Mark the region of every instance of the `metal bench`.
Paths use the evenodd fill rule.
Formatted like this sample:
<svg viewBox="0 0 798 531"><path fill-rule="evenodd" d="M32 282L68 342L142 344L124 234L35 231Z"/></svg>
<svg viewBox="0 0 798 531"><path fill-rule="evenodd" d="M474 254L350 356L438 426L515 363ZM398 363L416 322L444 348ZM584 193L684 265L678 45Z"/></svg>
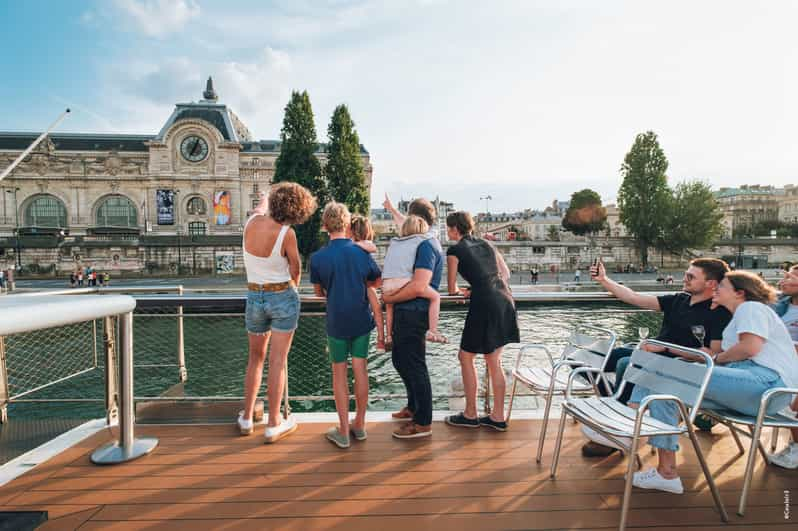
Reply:
<svg viewBox="0 0 798 531"><path fill-rule="evenodd" d="M728 427L737 445L741 455L745 453L745 449L739 437L739 433L751 438L751 443L744 476L744 481L737 512L740 517L744 515L753 471L756 451L758 449L766 463L769 463L768 456L761 441L762 428L774 428L771 450L775 450L779 428L798 428L798 420L793 412L791 416L780 412L773 415L766 415L768 405L773 397L784 394L798 395L798 388L773 388L763 394L760 403L759 412L756 417L744 415L735 411L703 409L700 412L714 419ZM742 429L741 425L747 427L747 431Z"/></svg>
<svg viewBox="0 0 798 531"><path fill-rule="evenodd" d="M555 395L564 396L568 381L568 369L585 366L597 369L603 374L608 357L616 342L616 336L612 331L588 325L580 325L575 327L557 362L544 344L526 344L519 350L512 373L513 382L507 416L509 423L518 382L524 384L537 396L543 397L545 401L544 414L539 440L536 461L541 462L543 446L545 439L552 400ZM581 396L598 394L596 384L606 385L607 394L611 394L611 387L607 381L602 381L601 376L594 379L591 374L585 379L574 382L571 393ZM551 367L521 367L523 356L529 351L534 349L542 350L547 354Z"/></svg>
<svg viewBox="0 0 798 531"><path fill-rule="evenodd" d="M569 376L551 469L551 479L555 478L567 415L599 432L626 450L628 462L619 529L623 531L626 526L635 464L640 438L661 435L688 435L701 466L723 521L729 520L693 429L693 422L697 414L712 372L713 364L711 357L704 352L654 340L643 340L632 355L630 364L615 394L609 397L576 397L571 390L579 374L600 374L600 369L585 367L576 368ZM645 414L653 401L670 400L676 402L683 426L674 426L664 423ZM645 387L655 393L644 398L636 409L623 405L619 399L627 382ZM648 344L679 350L698 356L704 363L687 362L681 359L663 356L639 349ZM631 445L627 445L621 438L631 438Z"/></svg>

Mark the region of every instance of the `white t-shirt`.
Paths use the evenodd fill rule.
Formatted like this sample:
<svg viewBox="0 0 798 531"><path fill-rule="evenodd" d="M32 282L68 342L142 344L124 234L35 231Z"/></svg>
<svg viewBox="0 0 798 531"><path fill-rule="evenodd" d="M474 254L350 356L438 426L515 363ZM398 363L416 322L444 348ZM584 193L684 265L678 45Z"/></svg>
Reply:
<svg viewBox="0 0 798 531"><path fill-rule="evenodd" d="M781 316L782 321L783 321L787 328L793 341L794 342L798 342L798 305L791 304L785 314Z"/></svg>
<svg viewBox="0 0 798 531"><path fill-rule="evenodd" d="M748 301L741 304L734 313L732 319L724 330L722 337L722 350L727 350L739 342L739 334L750 333L763 338L765 342L760 352L750 359L756 363L773 370L782 378L787 387L798 387L798 358L791 338L784 323L772 309L760 302Z"/></svg>

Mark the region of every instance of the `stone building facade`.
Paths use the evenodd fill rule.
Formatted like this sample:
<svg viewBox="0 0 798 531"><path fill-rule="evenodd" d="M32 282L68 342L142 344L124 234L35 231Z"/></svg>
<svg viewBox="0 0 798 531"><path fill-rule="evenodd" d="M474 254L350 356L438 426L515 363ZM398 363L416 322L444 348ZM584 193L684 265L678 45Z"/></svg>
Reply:
<svg viewBox="0 0 798 531"><path fill-rule="evenodd" d="M201 101L177 104L159 132L151 135L52 133L0 185L0 267L22 262L23 269L65 272L87 263L101 270L152 271L194 271L241 270L241 236L247 213L258 200L259 192L269 190L280 148L280 140L255 140L247 127L227 105L219 102L210 78ZM39 135L32 133L4 132L0 134L0 167L7 167ZM367 185L371 188L372 168L368 151L360 147ZM320 144L316 153L323 165L326 158L326 145Z"/></svg>

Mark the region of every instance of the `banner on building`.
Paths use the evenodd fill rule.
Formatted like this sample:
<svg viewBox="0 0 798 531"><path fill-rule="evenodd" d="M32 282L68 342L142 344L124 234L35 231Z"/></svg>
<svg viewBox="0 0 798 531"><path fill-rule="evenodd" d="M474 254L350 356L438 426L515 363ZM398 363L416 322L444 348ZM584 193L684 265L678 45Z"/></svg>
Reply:
<svg viewBox="0 0 798 531"><path fill-rule="evenodd" d="M213 199L214 219L214 225L228 225L231 221L231 196L229 191L218 191L214 193Z"/></svg>
<svg viewBox="0 0 798 531"><path fill-rule="evenodd" d="M173 190L163 189L156 190L157 222L158 225L174 225L174 203L175 195Z"/></svg>

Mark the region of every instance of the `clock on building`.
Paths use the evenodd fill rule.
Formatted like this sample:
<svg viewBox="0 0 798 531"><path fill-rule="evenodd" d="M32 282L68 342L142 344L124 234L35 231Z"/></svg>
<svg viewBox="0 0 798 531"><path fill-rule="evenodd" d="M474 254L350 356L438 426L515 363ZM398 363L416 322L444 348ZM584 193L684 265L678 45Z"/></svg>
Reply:
<svg viewBox="0 0 798 531"><path fill-rule="evenodd" d="M199 162L205 159L208 154L208 144L201 136L191 135L183 139L181 143L180 150L183 157L190 162Z"/></svg>

